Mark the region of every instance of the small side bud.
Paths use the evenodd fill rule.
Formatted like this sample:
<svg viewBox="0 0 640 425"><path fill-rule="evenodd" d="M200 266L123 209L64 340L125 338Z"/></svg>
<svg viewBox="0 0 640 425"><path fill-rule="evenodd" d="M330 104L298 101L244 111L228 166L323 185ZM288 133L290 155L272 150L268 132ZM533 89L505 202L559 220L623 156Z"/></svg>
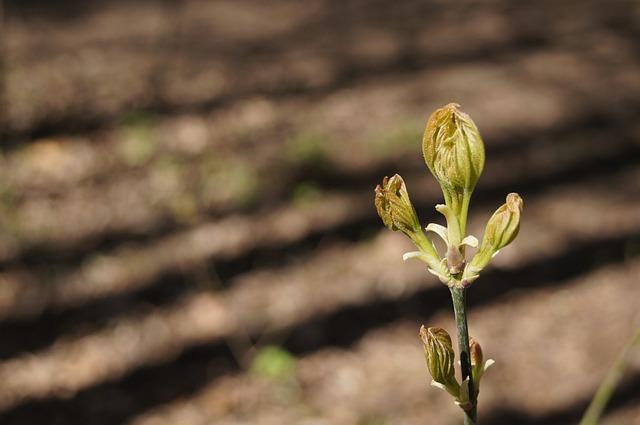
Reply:
<svg viewBox="0 0 640 425"><path fill-rule="evenodd" d="M523 199L516 193L509 193L506 198L506 203L499 207L488 221L480 248L465 271L465 278L472 279L477 278L477 274L489 263L492 257L496 255L498 251L513 241L519 232L520 220L523 207Z"/></svg>
<svg viewBox="0 0 640 425"><path fill-rule="evenodd" d="M377 211L383 222L388 228L394 231L399 230L410 236L415 233L421 231L418 217L409 197L405 184L401 176L397 174L390 178L384 177L382 185L377 185L375 189L375 199L374 201Z"/></svg>
<svg viewBox="0 0 640 425"><path fill-rule="evenodd" d="M460 387L455 377L454 362L455 356L450 336L444 329L435 327L425 328L423 325L420 330L420 337L424 347L424 351L428 369L433 379L432 385L436 386L445 390L455 397L459 397Z"/></svg>
<svg viewBox="0 0 640 425"><path fill-rule="evenodd" d="M490 359L485 362L482 349L479 343L472 336L470 339L470 358L473 378L476 396L479 392L479 388L482 376L487 369L493 364L494 364L494 360Z"/></svg>
<svg viewBox="0 0 640 425"><path fill-rule="evenodd" d="M478 371L480 367L482 367L484 359L483 358L483 354L482 349L479 343L471 336L469 343L470 354L470 358L474 380L477 386Z"/></svg>
<svg viewBox="0 0 640 425"><path fill-rule="evenodd" d="M484 168L485 156L483 141L473 120L465 113L459 110L460 104L450 103L434 112L430 117L424 134L422 147L425 161L428 167L443 188L443 192L453 191L459 194L472 192Z"/></svg>

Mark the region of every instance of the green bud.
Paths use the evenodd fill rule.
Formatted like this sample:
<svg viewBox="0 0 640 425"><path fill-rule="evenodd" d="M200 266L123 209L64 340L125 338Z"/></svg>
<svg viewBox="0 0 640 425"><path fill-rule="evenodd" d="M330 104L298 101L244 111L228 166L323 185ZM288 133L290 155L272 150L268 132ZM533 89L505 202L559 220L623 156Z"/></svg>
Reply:
<svg viewBox="0 0 640 425"><path fill-rule="evenodd" d="M388 228L394 231L400 230L411 237L415 232L421 232L420 224L415 210L411 202L404 182L401 176L397 174L390 178L384 177L382 185L377 185L375 189L375 199L374 201L377 211L383 222Z"/></svg>
<svg viewBox="0 0 640 425"><path fill-rule="evenodd" d="M448 192L453 192L459 196L463 194L472 192L484 167L485 155L483 142L475 124L467 114L459 110L460 105L453 102L433 112L429 119L423 138L423 153L426 164L442 187L446 199Z"/></svg>
<svg viewBox="0 0 640 425"><path fill-rule="evenodd" d="M465 271L465 277L471 279L477 278L477 273L484 268L497 253L501 249L513 241L518 234L521 214L523 209L523 199L516 193L509 193L506 198L506 203L499 207L488 221L480 248Z"/></svg>
<svg viewBox="0 0 640 425"><path fill-rule="evenodd" d="M420 330L420 337L424 347L424 351L428 369L433 379L432 385L444 389L455 397L459 396L460 387L455 377L454 362L455 356L450 336L444 329L435 327L426 328L423 325Z"/></svg>

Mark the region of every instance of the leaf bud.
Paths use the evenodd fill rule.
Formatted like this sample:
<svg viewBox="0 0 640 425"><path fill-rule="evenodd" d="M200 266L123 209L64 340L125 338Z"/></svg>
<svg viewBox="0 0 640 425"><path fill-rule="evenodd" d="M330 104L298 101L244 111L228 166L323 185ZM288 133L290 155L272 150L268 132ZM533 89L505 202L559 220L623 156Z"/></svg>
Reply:
<svg viewBox="0 0 640 425"><path fill-rule="evenodd" d="M481 347L479 343L471 336L469 343L470 356L470 360L473 372L473 376L477 379L478 374L477 373L477 368L481 367L483 363L483 352Z"/></svg>
<svg viewBox="0 0 640 425"><path fill-rule="evenodd" d="M433 112L428 120L422 144L424 159L429 169L442 187L446 198L448 192L452 191L459 195L472 192L484 168L485 156L483 141L473 120L465 113L459 110L460 105L453 102Z"/></svg>
<svg viewBox="0 0 640 425"><path fill-rule="evenodd" d="M484 373L490 366L494 364L494 360L490 359L485 362L483 356L483 352L481 346L472 336L469 341L470 359L473 379L476 396L479 392L479 388L482 377Z"/></svg>
<svg viewBox="0 0 640 425"><path fill-rule="evenodd" d="M383 222L388 228L394 231L400 230L410 236L415 233L421 231L419 220L415 210L409 198L405 183L400 175L396 174L390 178L384 177L382 185L377 185L375 189L375 197L374 201L377 211Z"/></svg>
<svg viewBox="0 0 640 425"><path fill-rule="evenodd" d="M424 347L424 351L428 369L433 379L432 385L439 387L446 390L455 397L459 396L460 387L455 377L454 362L455 356L450 336L444 329L436 327L425 328L423 325L420 330L420 337Z"/></svg>
<svg viewBox="0 0 640 425"><path fill-rule="evenodd" d="M465 273L465 277L472 279L476 277L478 272L483 269L498 252L501 249L513 241L519 232L520 219L523 208L523 199L516 193L509 193L506 198L506 203L499 207L488 221L480 248L471 261Z"/></svg>

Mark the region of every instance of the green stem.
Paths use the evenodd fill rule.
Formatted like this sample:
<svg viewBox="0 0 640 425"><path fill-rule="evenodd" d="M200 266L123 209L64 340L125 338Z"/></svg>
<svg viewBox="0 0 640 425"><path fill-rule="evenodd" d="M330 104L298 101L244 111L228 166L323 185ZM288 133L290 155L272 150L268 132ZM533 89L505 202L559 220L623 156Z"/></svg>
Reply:
<svg viewBox="0 0 640 425"><path fill-rule="evenodd" d="M471 196L471 192L465 191L463 198L459 218L460 216L460 226L461 238L464 238L466 235L466 229L468 212Z"/></svg>
<svg viewBox="0 0 640 425"><path fill-rule="evenodd" d="M462 377L462 381L469 379L469 395L472 406L470 409L465 411L464 425L475 425L477 419L476 392L474 388L474 384L471 370L468 330L466 312L466 289L462 288L450 287L453 302L457 333L458 344L460 355L460 360Z"/></svg>
<svg viewBox="0 0 640 425"><path fill-rule="evenodd" d="M629 356L631 352L636 345L640 345L640 330L638 330L629 343L624 348L617 358L599 387L579 425L596 425L608 402L614 392L617 385L622 378L627 365Z"/></svg>

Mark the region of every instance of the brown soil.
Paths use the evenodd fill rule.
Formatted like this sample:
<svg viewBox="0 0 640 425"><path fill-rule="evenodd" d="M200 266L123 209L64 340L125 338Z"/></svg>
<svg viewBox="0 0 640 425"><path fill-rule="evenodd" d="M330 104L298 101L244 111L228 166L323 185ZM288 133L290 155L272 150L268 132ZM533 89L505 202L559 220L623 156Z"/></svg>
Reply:
<svg viewBox="0 0 640 425"><path fill-rule="evenodd" d="M4 152L0 160L0 424L303 424L308 425L459 424L461 415L445 394L430 386L416 331L421 323L453 329L448 291L418 264L400 260L411 245L381 225L372 204L372 188L385 175L401 172L424 222L439 220L432 207L442 196L420 158L419 142L426 115L439 105L456 100L476 119L487 145L487 164L473 201L471 232L480 237L487 217L511 190L525 198L524 222L516 243L503 251L471 291L470 330L497 363L483 381L479 416L484 424L575 424L613 358L640 322L640 54L640 8L630 2L476 2L288 1L259 1L23 2L8 0L5 34ZM604 424L640 424L640 358L636 357L607 412ZM276 344L296 355L295 375L286 381L269 379L249 371L255 349Z"/></svg>

